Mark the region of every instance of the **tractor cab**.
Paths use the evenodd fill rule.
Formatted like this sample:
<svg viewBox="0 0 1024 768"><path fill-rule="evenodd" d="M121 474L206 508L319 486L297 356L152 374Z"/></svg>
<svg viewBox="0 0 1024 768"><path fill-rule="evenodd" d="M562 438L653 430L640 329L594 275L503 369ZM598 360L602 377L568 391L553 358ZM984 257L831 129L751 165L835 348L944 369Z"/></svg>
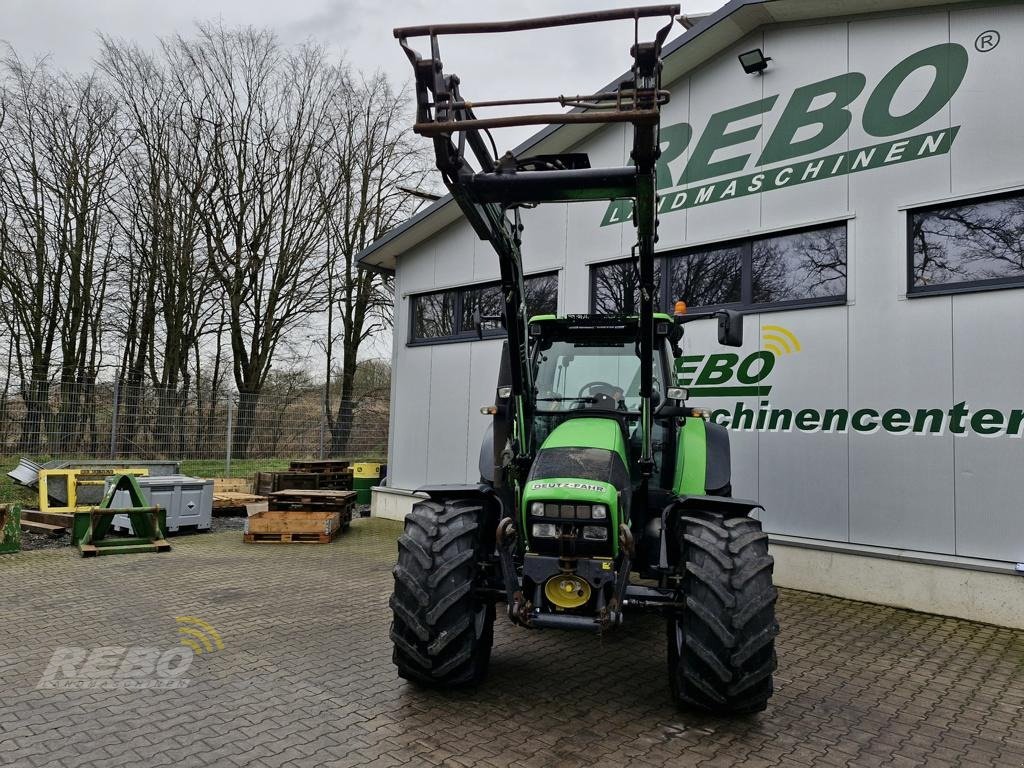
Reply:
<svg viewBox="0 0 1024 768"><path fill-rule="evenodd" d="M556 427L568 419L582 417L612 419L621 426L627 445L639 446L643 402L640 394L641 368L637 338L638 317L625 316L572 315L561 318L549 315L531 318L530 329L534 390L533 431L535 445L540 446ZM666 340L671 328L668 315L658 315L657 338L652 351L653 366L651 404L655 409L666 400L667 388L671 383L672 360Z"/></svg>
<svg viewBox="0 0 1024 768"><path fill-rule="evenodd" d="M618 556L620 544L620 524L642 537L644 524L664 497L656 491L672 488L675 468L672 462L681 409L672 402L673 353L682 330L667 314L656 313L652 349L651 426L652 466L647 484L641 469L643 434L640 349L637 340L639 319L635 316L571 315L563 317L548 315L530 318L529 331L533 376L532 440L536 454L524 486L521 505L522 526L529 551L564 558Z"/></svg>

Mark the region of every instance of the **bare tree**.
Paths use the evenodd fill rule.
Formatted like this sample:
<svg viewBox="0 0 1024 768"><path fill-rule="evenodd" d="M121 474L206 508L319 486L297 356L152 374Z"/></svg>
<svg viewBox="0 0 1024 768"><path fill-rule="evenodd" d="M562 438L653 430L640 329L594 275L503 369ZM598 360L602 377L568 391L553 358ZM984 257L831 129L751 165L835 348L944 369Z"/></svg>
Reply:
<svg viewBox="0 0 1024 768"><path fill-rule="evenodd" d="M0 203L3 215L3 247L5 269L0 270L0 280L11 308L8 321L14 340L19 379L28 414L23 426L23 449L37 450L49 404L52 354L59 349L60 404L55 427L58 445L64 445L85 423L82 397L95 382L101 355L102 320L111 262L110 223L103 213L115 179L115 164L123 145L116 103L94 75L78 78L53 75L43 61L28 65L10 51L3 63L3 98L8 116L0 133Z"/></svg>
<svg viewBox="0 0 1024 768"><path fill-rule="evenodd" d="M169 75L166 63L128 43L102 37L101 69L108 75L123 105L135 139L130 150L124 154L121 167L128 184L116 204L133 290L127 300L138 309L137 319L126 327L123 368L128 435L132 434L138 408L137 401L146 372L157 393L156 443L166 450L183 449L187 435L170 427L184 413L193 383L192 355L221 305L212 290L204 227L206 198L205 191L210 183L210 160L202 151L200 120L185 113L175 80Z"/></svg>
<svg viewBox="0 0 1024 768"><path fill-rule="evenodd" d="M426 176L425 158L418 144L411 141L403 126L408 124L401 105L407 103L403 93L396 93L385 76L379 73L369 79L350 82L331 150L331 172L338 175L323 189L323 206L330 209L327 272L327 330L325 342L326 380L323 391L325 416L331 435L330 453L343 456L349 448L353 425L356 374L361 346L372 335L390 326L393 301L391 280L385 275L358 268L355 257L364 247L412 213L415 202L399 185L418 185ZM340 380L340 387L332 387L335 376Z"/></svg>
<svg viewBox="0 0 1024 768"><path fill-rule="evenodd" d="M329 63L322 48L309 44L285 51L270 32L250 28L230 30L218 25L200 25L196 39L176 38L165 46L171 70L176 73L180 96L200 130L202 153L210 159L210 181L203 189L203 221L212 273L225 293L235 383L240 397L234 449L238 455L246 455L258 398L272 367L274 354L284 335L321 308L323 300L324 242L329 210L324 207L324 165L333 136L332 110L342 83L342 69Z"/></svg>

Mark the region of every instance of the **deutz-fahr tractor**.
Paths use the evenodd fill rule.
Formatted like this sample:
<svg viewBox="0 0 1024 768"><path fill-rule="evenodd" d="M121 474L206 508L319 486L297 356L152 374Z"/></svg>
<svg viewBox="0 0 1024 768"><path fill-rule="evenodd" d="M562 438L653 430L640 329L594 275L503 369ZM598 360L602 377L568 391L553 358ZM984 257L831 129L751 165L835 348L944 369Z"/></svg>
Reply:
<svg viewBox="0 0 1024 768"><path fill-rule="evenodd" d="M776 593L766 535L755 517L757 502L732 498L728 433L686 402L688 394L673 381L686 322L717 321L719 344L742 344L742 316L730 310L687 312L680 301L671 315L654 310L660 108L670 99L660 85L662 45L680 8L668 5L496 23L431 25L394 30L415 71L417 110L414 132L433 140L438 170L469 223L498 255L503 310L498 317L476 316L478 332L485 323L500 323L506 334L494 402L480 410L492 417L481 450L478 485L435 485L418 489L426 498L413 506L398 544L391 636L399 675L420 685L444 687L479 684L487 673L497 604L504 602L510 621L525 628L611 631L635 612L654 612L666 618L670 689L680 705L721 715L763 711L773 690ZM520 209L541 203L631 199L637 241L632 251L638 298L635 314L528 317L523 282ZM461 95L459 77L443 72L438 38L453 34L510 32L616 19L634 20L631 73L617 86L598 93L516 100L469 101ZM585 153L498 156L491 129L523 125L614 123L632 124L632 152L626 166L593 168ZM552 114L477 116L484 108L549 102L573 109ZM642 18L668 16L650 43L638 39ZM408 43L414 37L429 37L429 57L420 56Z"/></svg>

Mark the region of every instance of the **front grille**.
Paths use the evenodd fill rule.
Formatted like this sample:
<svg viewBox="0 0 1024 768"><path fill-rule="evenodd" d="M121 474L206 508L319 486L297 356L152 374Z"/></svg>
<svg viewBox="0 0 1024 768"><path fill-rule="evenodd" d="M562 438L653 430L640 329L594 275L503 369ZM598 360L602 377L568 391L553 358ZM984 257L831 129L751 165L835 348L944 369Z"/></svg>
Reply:
<svg viewBox="0 0 1024 768"><path fill-rule="evenodd" d="M544 503L543 515L535 515L539 517L567 520L588 520L592 519L592 505L588 504L568 504Z"/></svg>
<svg viewBox="0 0 1024 768"><path fill-rule="evenodd" d="M612 533L606 505L580 504L566 504L555 502L535 502L530 505L528 532L532 551L544 554L556 554L566 557L604 555L610 551ZM600 507L604 517L594 518L594 507ZM596 535L601 532L605 533L602 539Z"/></svg>

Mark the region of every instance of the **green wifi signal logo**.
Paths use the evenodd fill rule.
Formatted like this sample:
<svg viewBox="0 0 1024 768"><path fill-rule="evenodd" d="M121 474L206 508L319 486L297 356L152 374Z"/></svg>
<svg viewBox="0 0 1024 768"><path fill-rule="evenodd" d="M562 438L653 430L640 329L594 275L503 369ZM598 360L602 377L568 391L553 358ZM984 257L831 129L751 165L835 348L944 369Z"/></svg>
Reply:
<svg viewBox="0 0 1024 768"><path fill-rule="evenodd" d="M762 330L762 348L771 352L777 357L801 351L801 344L793 332L781 326L775 325L763 325Z"/></svg>
<svg viewBox="0 0 1024 768"><path fill-rule="evenodd" d="M179 641L181 645L191 648L194 653L198 655L224 649L224 644L218 631L210 624L194 616L178 616L174 618L178 624Z"/></svg>

